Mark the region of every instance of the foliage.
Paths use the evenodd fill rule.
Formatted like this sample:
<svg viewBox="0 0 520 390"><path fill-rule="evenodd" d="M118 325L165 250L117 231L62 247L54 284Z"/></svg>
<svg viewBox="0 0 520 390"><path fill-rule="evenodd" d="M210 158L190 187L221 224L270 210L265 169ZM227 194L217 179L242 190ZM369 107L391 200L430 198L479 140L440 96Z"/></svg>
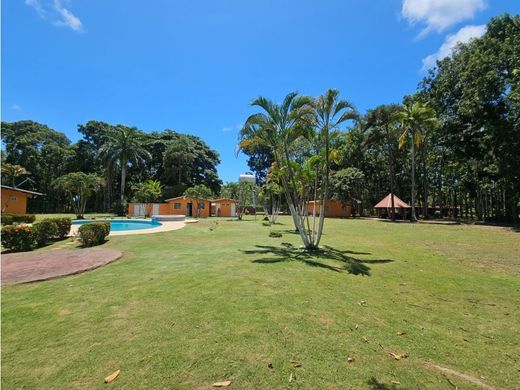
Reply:
<svg viewBox="0 0 520 390"><path fill-rule="evenodd" d="M142 183L132 186L132 190L134 191L134 202L140 203L151 207L150 202L156 202L162 197L163 187L159 181L155 180L147 180L146 182ZM151 214L151 210L143 210L145 215L148 216Z"/></svg>
<svg viewBox="0 0 520 390"><path fill-rule="evenodd" d="M71 218L65 217L58 217L54 218L46 218L41 221L44 222L51 222L55 224L56 224L57 230L56 234L55 235L56 238L63 238L67 236L70 232L71 227L72 223Z"/></svg>
<svg viewBox="0 0 520 390"><path fill-rule="evenodd" d="M337 159L338 153L330 147L332 140L337 137L340 124L358 117L351 103L339 99L339 91L329 89L324 95L314 99L293 93L288 94L280 105L262 97L255 99L251 105L261 108L262 112L251 115L246 121L239 135L239 150L259 146L269 147L273 155L289 209L295 225L306 248L313 249L319 246L324 224L324 212L317 216L315 206L310 216L307 212L307 204L309 200L320 200L324 205L329 197L330 162Z"/></svg>
<svg viewBox="0 0 520 390"><path fill-rule="evenodd" d="M85 211L86 203L89 197L104 186L104 180L94 174L86 174L82 172L73 172L60 177L53 182L53 187L67 195L72 204L78 219L82 218Z"/></svg>
<svg viewBox="0 0 520 390"><path fill-rule="evenodd" d="M201 210L204 205L206 201L212 197L212 191L208 187L203 184L199 184L189 188L185 191L184 196L195 200L197 205L196 210L196 214L197 218L200 218Z"/></svg>
<svg viewBox="0 0 520 390"><path fill-rule="evenodd" d="M84 246L89 247L99 245L105 242L106 237L110 234L110 222L93 222L81 225L78 230L78 237L80 241Z"/></svg>
<svg viewBox="0 0 520 390"><path fill-rule="evenodd" d="M236 184L237 198L238 202L236 206L236 212L238 220L242 220L244 214L248 214L249 210L246 206L251 206L253 202L252 202L254 195L255 190L255 186L248 182L243 181Z"/></svg>
<svg viewBox="0 0 520 390"><path fill-rule="evenodd" d="M13 188L17 188L16 182L16 178L20 176L28 175L29 173L25 168L19 165L6 163L3 163L1 167L1 173L6 176L9 180L10 184Z"/></svg>
<svg viewBox="0 0 520 390"><path fill-rule="evenodd" d="M1 241L2 247L16 252L23 251L28 251L32 249L34 241L34 237L30 226L21 224L19 225L9 225L2 227L1 232Z"/></svg>
<svg viewBox="0 0 520 390"><path fill-rule="evenodd" d="M1 216L2 225L10 225L14 223L33 223L35 220L35 215L31 214L18 214L2 213Z"/></svg>
<svg viewBox="0 0 520 390"><path fill-rule="evenodd" d="M340 200L345 204L349 201L359 198L359 189L363 187L365 176L363 172L357 168L349 167L351 168L346 168L336 171L334 171L331 177L331 194L333 199Z"/></svg>
<svg viewBox="0 0 520 390"><path fill-rule="evenodd" d="M31 229L35 242L37 246L43 246L47 244L51 239L56 237L61 233L56 222L50 219L46 219L48 220L43 220L34 224Z"/></svg>
<svg viewBox="0 0 520 390"><path fill-rule="evenodd" d="M104 141L100 149L100 155L109 168L118 165L120 169L121 173L120 200L122 203L125 199L126 174L129 162L138 165L145 161L151 159L151 155L145 147L146 138L143 132L134 127L128 127L120 125L111 128L104 135Z"/></svg>

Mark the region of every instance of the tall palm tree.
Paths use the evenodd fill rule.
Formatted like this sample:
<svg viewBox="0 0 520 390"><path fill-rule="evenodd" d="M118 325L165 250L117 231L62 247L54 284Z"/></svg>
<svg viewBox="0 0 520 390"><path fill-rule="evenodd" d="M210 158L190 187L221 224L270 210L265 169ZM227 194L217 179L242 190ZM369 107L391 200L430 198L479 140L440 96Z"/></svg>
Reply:
<svg viewBox="0 0 520 390"><path fill-rule="evenodd" d="M19 165L10 164L8 163L3 163L1 169L2 174L4 174L9 177L11 184L12 188L16 188L16 179L17 177L30 174L25 168Z"/></svg>
<svg viewBox="0 0 520 390"><path fill-rule="evenodd" d="M416 223L417 219L415 209L416 198L415 191L415 178L416 156L416 148L420 147L423 139L424 132L428 129L437 125L437 120L435 112L432 108L420 102L417 101L413 103L404 105L402 110L396 114L395 118L401 122L402 129L402 133L399 139L399 148L405 147L408 139L411 139L411 201L412 205L411 212L411 221Z"/></svg>
<svg viewBox="0 0 520 390"><path fill-rule="evenodd" d="M311 124L314 117L311 97L299 96L295 91L287 95L280 105L264 97L259 97L252 101L251 105L260 108L264 111L249 116L239 134L239 141L237 152L249 147L260 146L268 147L272 152L276 165L285 172L281 176L281 181L287 201L295 226L299 233L306 248L312 247L311 241L305 229L303 220L304 210L295 172L295 167L290 157L290 146L301 137L310 137L312 130Z"/></svg>
<svg viewBox="0 0 520 390"><path fill-rule="evenodd" d="M367 112L365 126L367 133L367 137L365 143L368 145L381 142L383 143L387 152L390 183L391 203L391 220L396 221L394 198L395 190L395 162L399 136L395 118L396 113L402 109L399 105L393 104L391 105L383 105L379 106L374 109Z"/></svg>
<svg viewBox="0 0 520 390"><path fill-rule="evenodd" d="M349 120L358 120L358 114L353 105L346 100L339 100L339 91L336 89L328 89L325 94L316 98L313 104L315 115L316 127L320 141L320 146L324 151L324 174L322 178L323 182L321 190L320 203L321 210L318 227L316 234L315 242L316 248L319 244L323 229L326 205L329 195L330 160L331 156L330 144L331 136L336 133L342 123Z"/></svg>
<svg viewBox="0 0 520 390"><path fill-rule="evenodd" d="M145 135L135 127L131 128L126 126L118 125L106 134L104 138L104 142L100 149L100 154L109 167L112 164L118 164L121 170L121 177L120 200L124 203L126 180L126 172L128 164L138 164L151 159L151 154L145 148Z"/></svg>

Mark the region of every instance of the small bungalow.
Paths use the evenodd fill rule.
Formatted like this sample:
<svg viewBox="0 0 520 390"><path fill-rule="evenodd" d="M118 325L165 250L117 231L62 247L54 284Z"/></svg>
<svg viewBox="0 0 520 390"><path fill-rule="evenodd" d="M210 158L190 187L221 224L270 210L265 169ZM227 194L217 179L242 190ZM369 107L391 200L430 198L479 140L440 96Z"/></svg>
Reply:
<svg viewBox="0 0 520 390"><path fill-rule="evenodd" d="M412 207L395 195L390 193L378 203L373 207L376 209L377 215L380 219L382 215L385 217L391 217L392 199L392 195L394 200L394 207L396 214L399 214L404 220L406 217L406 213Z"/></svg>
<svg viewBox="0 0 520 390"><path fill-rule="evenodd" d="M4 185L1 185L1 213L23 214L27 213L27 199L36 196L43 196L44 194L37 192L16 188Z"/></svg>
<svg viewBox="0 0 520 390"><path fill-rule="evenodd" d="M223 198L219 199L211 200L211 216L224 217L236 217L237 205L238 201L233 199L227 198Z"/></svg>
<svg viewBox="0 0 520 390"><path fill-rule="evenodd" d="M165 200L170 206L170 212L166 214L179 215L184 215L190 217L198 215L205 218L210 216L211 205L210 201L206 199L202 200L198 200L190 198L183 196L173 198ZM199 208L198 213L197 211L197 207Z"/></svg>
<svg viewBox="0 0 520 390"><path fill-rule="evenodd" d="M325 217L339 218L342 217L348 217L352 216L352 202L344 202L340 200L327 200L325 207ZM307 204L307 212L312 215L315 201L308 201ZM321 209L321 202L319 199L316 203L316 213L320 215Z"/></svg>

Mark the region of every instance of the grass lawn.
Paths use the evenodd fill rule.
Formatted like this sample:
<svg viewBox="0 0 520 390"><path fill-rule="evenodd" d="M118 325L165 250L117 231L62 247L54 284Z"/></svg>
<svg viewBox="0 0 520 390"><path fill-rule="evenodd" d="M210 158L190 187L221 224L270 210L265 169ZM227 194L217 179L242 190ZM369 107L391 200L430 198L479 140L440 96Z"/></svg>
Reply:
<svg viewBox="0 0 520 390"><path fill-rule="evenodd" d="M231 380L233 389L323 388L328 389L455 389L480 388L472 383L428 366L428 361L469 375L500 389L516 389L520 384L520 233L502 228L399 223L395 224L372 220L327 220L322 244L330 248L312 257L298 249L300 242L288 217L282 217L281 224L271 228L254 221L204 220L174 232L113 237L104 245L123 250L123 259L91 272L45 282L2 287L2 388L107 388L102 379L120 368L120 376L111 384L112 388L155 388L208 389L216 381ZM268 238L270 229L283 232L282 238ZM76 244L67 241L54 244L58 247L71 247ZM397 361L389 353L409 355Z"/></svg>

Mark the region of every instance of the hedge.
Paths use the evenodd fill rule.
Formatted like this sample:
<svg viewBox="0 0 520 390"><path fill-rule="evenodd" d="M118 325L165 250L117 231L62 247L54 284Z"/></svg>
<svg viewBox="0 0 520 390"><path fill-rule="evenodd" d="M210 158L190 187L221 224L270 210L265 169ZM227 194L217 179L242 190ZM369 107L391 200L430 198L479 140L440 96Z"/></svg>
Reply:
<svg viewBox="0 0 520 390"><path fill-rule="evenodd" d="M35 242L37 246L43 246L47 244L51 239L58 236L58 228L57 224L53 221L49 220L42 220L41 222L35 223L32 227L32 232Z"/></svg>
<svg viewBox="0 0 520 390"><path fill-rule="evenodd" d="M78 236L79 240L83 243L83 245L88 247L102 244L105 240L105 238L109 235L110 231L110 222L91 222L93 223L82 224L78 230Z"/></svg>
<svg viewBox="0 0 520 390"><path fill-rule="evenodd" d="M17 252L22 251L27 251L32 249L34 242L34 236L31 227L26 225L21 224L19 225L10 225L2 227L1 232L1 242L3 247Z"/></svg>
<svg viewBox="0 0 520 390"><path fill-rule="evenodd" d="M70 232L71 226L71 218L62 217L59 217L55 218L47 218L41 221L44 222L49 221L55 223L57 227L58 230L56 235L54 236L57 238L63 238L67 236Z"/></svg>
<svg viewBox="0 0 520 390"><path fill-rule="evenodd" d="M14 223L33 223L35 220L35 215L31 214L18 214L2 213L1 216L1 221L2 225L11 225Z"/></svg>

